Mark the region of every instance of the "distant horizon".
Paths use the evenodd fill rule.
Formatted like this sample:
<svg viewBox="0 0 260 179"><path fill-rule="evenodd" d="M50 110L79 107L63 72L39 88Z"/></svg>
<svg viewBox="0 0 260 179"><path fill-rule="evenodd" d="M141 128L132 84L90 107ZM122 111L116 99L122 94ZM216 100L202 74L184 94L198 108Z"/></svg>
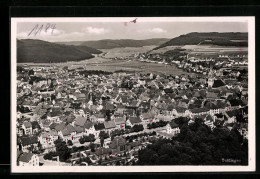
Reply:
<svg viewBox="0 0 260 179"><path fill-rule="evenodd" d="M170 38L169 36L169 38L163 37L160 38L160 37L151 38L139 39L126 38L116 39L109 38L96 40L79 40L63 41L51 41L45 40L38 38L20 38L18 37L15 39L20 40L38 40L45 41L53 43L62 42L60 43L65 42L78 42L95 41L112 40L136 40L136 41L140 40L144 40L159 39L169 39L169 40L180 36L182 35L186 35L192 33L247 33L248 35L248 32L217 32L211 31L213 32L191 32L179 35L175 37Z"/></svg>

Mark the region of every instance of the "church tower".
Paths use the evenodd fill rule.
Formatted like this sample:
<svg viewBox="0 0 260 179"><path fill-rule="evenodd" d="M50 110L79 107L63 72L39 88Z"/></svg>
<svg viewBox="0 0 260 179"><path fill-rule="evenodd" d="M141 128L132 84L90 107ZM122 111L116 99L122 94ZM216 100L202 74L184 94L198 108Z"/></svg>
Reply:
<svg viewBox="0 0 260 179"><path fill-rule="evenodd" d="M212 69L213 67L213 63L210 63L210 70L208 74L208 87L210 87L210 89L213 85L214 81L214 77Z"/></svg>

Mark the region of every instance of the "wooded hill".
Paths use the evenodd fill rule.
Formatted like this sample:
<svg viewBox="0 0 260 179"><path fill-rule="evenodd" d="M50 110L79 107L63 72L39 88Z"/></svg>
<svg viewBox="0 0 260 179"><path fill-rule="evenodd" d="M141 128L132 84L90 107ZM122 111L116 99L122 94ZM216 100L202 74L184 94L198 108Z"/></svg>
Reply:
<svg viewBox="0 0 260 179"><path fill-rule="evenodd" d="M200 45L207 44L223 46L248 46L248 33L238 33L240 32L234 33L220 33L216 32L204 33L192 32L194 33L190 33L183 35L179 35L181 36L172 39L162 44L155 48L155 50L161 48L168 46L188 45Z"/></svg>
<svg viewBox="0 0 260 179"><path fill-rule="evenodd" d="M127 47L139 47L155 45L156 46L160 45L168 41L170 39L162 38L155 38L153 39L140 40L126 39L121 39L117 40L107 39L95 41L80 41L62 42L56 42L59 44L72 45L79 46L86 46L91 47L97 49L109 49Z"/></svg>
<svg viewBox="0 0 260 179"><path fill-rule="evenodd" d="M95 57L91 54L98 54L102 53L101 51L96 49L85 46L77 46L58 44L40 40L26 39L24 40L17 40L17 62L20 63L32 62L37 63L49 63L73 61L78 61L92 58Z"/></svg>

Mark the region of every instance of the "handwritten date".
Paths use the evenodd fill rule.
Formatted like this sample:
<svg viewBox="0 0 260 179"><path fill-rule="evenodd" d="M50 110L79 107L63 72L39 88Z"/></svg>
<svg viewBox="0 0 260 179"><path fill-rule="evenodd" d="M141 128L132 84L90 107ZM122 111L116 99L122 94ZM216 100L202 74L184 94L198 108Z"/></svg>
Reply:
<svg viewBox="0 0 260 179"><path fill-rule="evenodd" d="M51 36L53 33L53 32L56 28L56 24L52 24L48 23L46 24L40 24L40 25L38 24L35 26L33 28L28 34L28 36L35 35L33 36L40 35L43 30L45 33L51 32Z"/></svg>

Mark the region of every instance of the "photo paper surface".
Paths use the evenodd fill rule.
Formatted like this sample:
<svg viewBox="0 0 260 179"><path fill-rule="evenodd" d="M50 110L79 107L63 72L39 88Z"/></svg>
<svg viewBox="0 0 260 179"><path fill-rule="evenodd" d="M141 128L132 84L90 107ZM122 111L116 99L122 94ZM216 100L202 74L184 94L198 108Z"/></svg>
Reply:
<svg viewBox="0 0 260 179"><path fill-rule="evenodd" d="M210 172L255 171L255 17L132 17L74 18L11 18L11 51L12 77L11 92L12 96L11 131L12 136L11 149L11 167L13 173L67 172Z"/></svg>

